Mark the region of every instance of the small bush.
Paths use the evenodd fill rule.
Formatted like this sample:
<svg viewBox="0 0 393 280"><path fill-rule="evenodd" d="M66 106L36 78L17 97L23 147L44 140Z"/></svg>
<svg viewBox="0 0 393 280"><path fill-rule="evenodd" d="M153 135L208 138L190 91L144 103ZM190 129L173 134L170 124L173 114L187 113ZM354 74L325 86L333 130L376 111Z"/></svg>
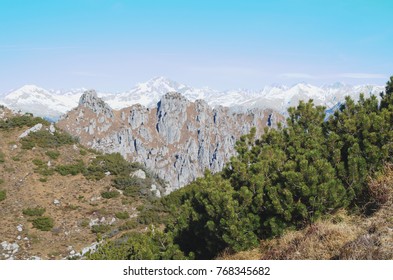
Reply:
<svg viewBox="0 0 393 280"><path fill-rule="evenodd" d="M385 204L393 199L393 164L388 164L384 167L382 175L381 175L376 178L371 179L368 184L368 190L370 197L371 202L378 208Z"/></svg>
<svg viewBox="0 0 393 280"><path fill-rule="evenodd" d="M93 253L85 255L88 259L97 260L101 259L104 260L119 260L123 259L134 260L182 260L188 258L179 249L177 245L174 244L171 235L156 230L153 232L151 231L147 233L140 233L134 232L126 235L121 242L111 240L99 246L97 250Z"/></svg>
<svg viewBox="0 0 393 280"><path fill-rule="evenodd" d="M88 167L86 176L87 175L88 176L90 172L95 172L99 171L103 174L108 171L112 174L115 175L128 175L130 171L130 164L118 153L114 153L112 154L100 155L96 157Z"/></svg>
<svg viewBox="0 0 393 280"><path fill-rule="evenodd" d="M0 178L0 185L4 183L4 180Z"/></svg>
<svg viewBox="0 0 393 280"><path fill-rule="evenodd" d="M81 150L79 151L80 155L84 156L87 155L87 151L85 150Z"/></svg>
<svg viewBox="0 0 393 280"><path fill-rule="evenodd" d="M6 199L6 191L4 190L0 190L0 202Z"/></svg>
<svg viewBox="0 0 393 280"><path fill-rule="evenodd" d="M54 160L55 160L60 156L60 152L56 151L52 150L54 151L47 151L46 154L48 157Z"/></svg>
<svg viewBox="0 0 393 280"><path fill-rule="evenodd" d="M114 190L115 191L110 191L102 192L101 195L103 198L108 199L115 198L119 196L120 194L119 192Z"/></svg>
<svg viewBox="0 0 393 280"><path fill-rule="evenodd" d="M46 210L45 208L37 207L33 208L27 208L22 210L22 212L24 215L31 216L42 216Z"/></svg>
<svg viewBox="0 0 393 280"><path fill-rule="evenodd" d="M39 167L43 166L45 163L45 162L40 159L34 159L32 160L33 164L34 164Z"/></svg>
<svg viewBox="0 0 393 280"><path fill-rule="evenodd" d="M129 197L138 197L140 193L140 188L137 186L128 186L128 188L127 186L123 192L123 195Z"/></svg>
<svg viewBox="0 0 393 280"><path fill-rule="evenodd" d="M80 224L80 226L85 228L86 227L89 225L89 219L83 219Z"/></svg>
<svg viewBox="0 0 393 280"><path fill-rule="evenodd" d="M39 181L44 183L47 182L47 178L43 177L39 179Z"/></svg>
<svg viewBox="0 0 393 280"><path fill-rule="evenodd" d="M49 122L39 117L34 117L30 114L26 114L22 116L17 116L10 118L6 120L0 120L0 129L6 130L11 129L17 127L21 128L22 127L27 126L31 127L39 123L41 123L45 125L49 125Z"/></svg>
<svg viewBox="0 0 393 280"><path fill-rule="evenodd" d="M119 227L119 230L123 231L128 230L134 229L138 227L139 223L138 225L138 222L134 219L127 221Z"/></svg>
<svg viewBox="0 0 393 280"><path fill-rule="evenodd" d="M13 156L11 159L14 161L20 161L21 158L18 156Z"/></svg>
<svg viewBox="0 0 393 280"><path fill-rule="evenodd" d="M106 224L103 224L99 225L93 225L91 229L93 233L100 234L102 234L108 232L111 228L111 226Z"/></svg>
<svg viewBox="0 0 393 280"><path fill-rule="evenodd" d="M43 176L50 176L54 174L54 170L53 168L49 168L49 167L45 165L43 166L42 167L35 170L38 173Z"/></svg>
<svg viewBox="0 0 393 280"><path fill-rule="evenodd" d="M120 219L124 219L124 220L129 218L130 217L128 212L118 212L115 214L116 218Z"/></svg>
<svg viewBox="0 0 393 280"><path fill-rule="evenodd" d="M149 208L144 208L139 214L137 219L140 224L148 225L153 224L158 224L163 223L163 219L159 213L153 208L147 207Z"/></svg>
<svg viewBox="0 0 393 280"><path fill-rule="evenodd" d="M21 142L22 146L21 144L21 148L26 150L30 150L35 147L35 143L33 142L25 141L24 142L22 138Z"/></svg>
<svg viewBox="0 0 393 280"><path fill-rule="evenodd" d="M26 137L21 139L22 149L31 149L36 146L43 148L54 148L69 144L73 144L78 143L76 139L70 135L63 132L56 132L52 135L49 131L41 130L36 132L32 132Z"/></svg>
<svg viewBox="0 0 393 280"><path fill-rule="evenodd" d="M47 166L46 162L40 159L33 159L33 161L32 162L38 167L34 169L35 172L43 176L50 176L54 174L54 169Z"/></svg>
<svg viewBox="0 0 393 280"><path fill-rule="evenodd" d="M4 163L5 161L5 156L3 152L0 152L0 163Z"/></svg>
<svg viewBox="0 0 393 280"><path fill-rule="evenodd" d="M101 166L94 165L90 164L85 170L85 172L83 173L87 180L93 180L97 181L100 180L105 177L105 175L104 171Z"/></svg>
<svg viewBox="0 0 393 280"><path fill-rule="evenodd" d="M66 165L60 165L55 168L55 169L60 175L65 176L70 174L72 175L76 175L84 172L85 168L83 161L80 160L76 162L78 163Z"/></svg>
<svg viewBox="0 0 393 280"><path fill-rule="evenodd" d="M52 218L48 217L38 217L32 221L33 225L33 227L42 231L49 231L53 228L54 224L54 222Z"/></svg>
<svg viewBox="0 0 393 280"><path fill-rule="evenodd" d="M124 190L128 187L131 186L137 186L141 185L141 179L133 177L127 176L120 176L113 179L113 186L117 188L117 189Z"/></svg>

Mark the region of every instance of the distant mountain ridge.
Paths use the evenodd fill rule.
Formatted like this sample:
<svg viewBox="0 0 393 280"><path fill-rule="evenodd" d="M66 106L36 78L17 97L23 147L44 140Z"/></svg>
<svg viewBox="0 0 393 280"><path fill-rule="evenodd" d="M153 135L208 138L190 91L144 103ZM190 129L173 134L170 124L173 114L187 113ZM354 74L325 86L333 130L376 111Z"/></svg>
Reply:
<svg viewBox="0 0 393 280"><path fill-rule="evenodd" d="M131 89L123 92L115 93L97 92L98 96L104 100L112 108L118 110L137 104L150 108L155 107L162 96L169 92L179 92L191 102L201 99L207 102L209 106L214 107L218 106L233 107L241 109L259 108L263 109L270 108L284 114L288 107L296 105L301 100L313 99L316 105L324 105L329 109L344 101L345 96L348 95L357 100L361 92L368 96L372 94L377 95L384 90L384 86L372 85L362 85L354 86L338 83L319 87L304 83L300 83L290 87L286 86L267 86L258 91L243 89L221 91L209 88L194 88L163 77L156 77L144 83L139 83ZM34 85L26 85L16 90L0 96L0 104L4 104L10 108L24 112L29 112L39 116L57 119L62 115L78 105L79 98L87 90L83 88L66 91L44 89Z"/></svg>

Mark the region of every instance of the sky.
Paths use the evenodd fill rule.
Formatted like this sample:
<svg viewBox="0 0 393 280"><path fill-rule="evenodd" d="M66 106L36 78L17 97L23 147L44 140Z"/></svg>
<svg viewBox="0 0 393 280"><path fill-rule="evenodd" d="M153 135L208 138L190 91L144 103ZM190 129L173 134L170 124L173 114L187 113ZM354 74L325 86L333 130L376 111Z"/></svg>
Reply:
<svg viewBox="0 0 393 280"><path fill-rule="evenodd" d="M146 81L157 76L163 76L194 87L208 86L220 90L240 88L260 89L267 85L278 84L291 85L301 81L317 85L341 82L352 84L373 84L384 85L393 72L393 21L391 17L393 1L389 0L318 0L277 0L273 1L251 0L167 0L163 1L145 0L0 0L0 94L27 84L34 84L50 89L91 88L104 91L120 91L132 88L136 83Z"/></svg>

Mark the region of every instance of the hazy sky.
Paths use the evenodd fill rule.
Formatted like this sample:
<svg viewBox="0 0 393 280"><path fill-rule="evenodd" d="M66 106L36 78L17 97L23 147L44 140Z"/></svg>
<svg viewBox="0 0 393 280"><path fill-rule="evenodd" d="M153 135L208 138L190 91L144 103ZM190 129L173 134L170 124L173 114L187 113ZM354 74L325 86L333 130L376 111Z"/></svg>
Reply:
<svg viewBox="0 0 393 280"><path fill-rule="evenodd" d="M260 89L265 85L276 83L289 85L303 81L318 85L339 81L355 84L371 83L383 85L393 73L393 1L329 0L312 1L302 0L249 1L213 0L167 0L163 1L143 0L128 1L124 0L0 0L0 94L29 83L44 87L60 89L83 87L114 91L130 89L135 83L145 81L155 76L164 76L195 87L208 86L219 89L242 88Z"/></svg>

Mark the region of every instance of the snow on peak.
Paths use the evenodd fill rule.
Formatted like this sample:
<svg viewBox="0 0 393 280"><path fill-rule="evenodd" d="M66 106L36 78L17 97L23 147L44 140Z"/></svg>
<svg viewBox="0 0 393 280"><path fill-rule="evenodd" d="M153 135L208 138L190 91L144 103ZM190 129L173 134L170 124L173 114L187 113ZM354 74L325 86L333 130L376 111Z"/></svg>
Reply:
<svg viewBox="0 0 393 280"><path fill-rule="evenodd" d="M156 92L162 94L164 94L171 91L178 91L184 89L186 86L174 81L164 77L156 77L144 83L140 83L136 85L136 86L132 91L136 92L137 91L149 92L151 93Z"/></svg>
<svg viewBox="0 0 393 280"><path fill-rule="evenodd" d="M32 95L45 95L49 94L49 92L42 88L35 85L25 85L20 88L14 91L9 92L5 97L5 99L12 99L23 98L27 98Z"/></svg>
<svg viewBox="0 0 393 280"><path fill-rule="evenodd" d="M162 96L169 92L178 92L191 101L202 99L211 106L215 107L220 105L230 107L252 108L258 107L275 109L284 114L289 106L296 106L300 100L313 99L316 105L323 105L329 108L333 107L339 102L343 102L345 97L349 94L354 100L358 98L360 93L380 95L378 94L385 89L381 86L369 85L352 86L341 83L336 83L319 87L306 83L299 83L291 86L277 85L266 86L260 91L241 89L221 91L207 87L199 88L193 88L161 76L136 85L128 91L117 93L106 93L98 92L98 96L115 109L121 109L136 104L140 104L147 107L155 106ZM78 105L79 99L86 89L56 90L47 90L35 85L26 85L16 90L11 92L0 99L0 103L4 104L10 108L32 113L39 116L53 116L58 117Z"/></svg>

